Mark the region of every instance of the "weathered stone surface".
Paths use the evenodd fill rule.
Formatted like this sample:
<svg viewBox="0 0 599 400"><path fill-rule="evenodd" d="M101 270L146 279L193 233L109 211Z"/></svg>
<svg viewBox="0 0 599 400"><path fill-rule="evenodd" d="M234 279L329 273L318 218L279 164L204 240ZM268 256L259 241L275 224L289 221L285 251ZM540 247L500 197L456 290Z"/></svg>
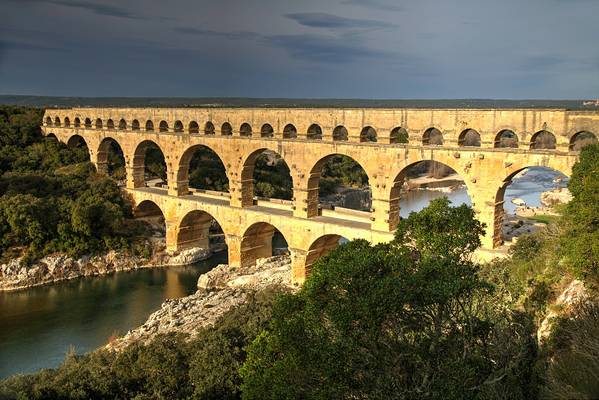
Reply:
<svg viewBox="0 0 599 400"><path fill-rule="evenodd" d="M589 294L582 281L574 279L565 287L556 300L549 308L549 311L541 323L537 333L538 342L541 342L549 336L554 325L557 316L563 316L567 317L571 315L574 306L589 299Z"/></svg>
<svg viewBox="0 0 599 400"><path fill-rule="evenodd" d="M563 204L567 203L572 200L572 195L568 189L569 188L558 188L551 190L541 193L541 203L547 207L551 207L557 204Z"/></svg>
<svg viewBox="0 0 599 400"><path fill-rule="evenodd" d="M278 256L258 260L255 266L243 268L235 268L222 264L210 271L201 275L198 281L198 291L190 296L177 299L169 299L162 304L161 308L152 314L143 325L130 331L124 336L113 341L107 345L107 349L120 350L137 341L147 342L158 334L174 332L186 333L193 337L199 328L213 325L217 319L230 309L245 302L249 293L261 290L274 285L291 290L296 290L296 286L291 283L291 265L289 257L283 256Z"/></svg>

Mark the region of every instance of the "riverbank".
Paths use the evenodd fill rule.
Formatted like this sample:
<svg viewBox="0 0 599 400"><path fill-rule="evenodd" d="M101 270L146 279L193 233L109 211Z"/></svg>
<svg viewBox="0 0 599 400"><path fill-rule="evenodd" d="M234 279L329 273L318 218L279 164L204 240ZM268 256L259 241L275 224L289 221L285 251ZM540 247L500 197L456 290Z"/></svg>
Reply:
<svg viewBox="0 0 599 400"><path fill-rule="evenodd" d="M106 348L112 350L119 351L132 344L138 342L146 343L159 334L176 332L188 334L190 339L201 328L212 325L224 314L232 308L243 304L251 293L275 286L280 289L292 291L298 288L291 283L291 262L289 256L275 256L269 258L259 259L256 265L242 268L233 268L226 264L221 264L209 271L201 275L198 281L198 290L190 296L167 300L162 304L161 308L152 314L143 325L130 331L125 335L108 343Z"/></svg>
<svg viewBox="0 0 599 400"><path fill-rule="evenodd" d="M223 246L210 250L195 248L187 249L172 255L165 251L164 240L158 239L153 242L154 254L150 257L142 257L115 251L111 251L103 255L92 256L88 255L76 258L70 257L64 254L58 254L46 256L30 265L25 265L22 258L13 259L6 263L0 265L0 292L17 291L39 286L57 283L83 277L108 275L117 272L125 272L139 269L189 265L209 258L216 252L224 250Z"/></svg>

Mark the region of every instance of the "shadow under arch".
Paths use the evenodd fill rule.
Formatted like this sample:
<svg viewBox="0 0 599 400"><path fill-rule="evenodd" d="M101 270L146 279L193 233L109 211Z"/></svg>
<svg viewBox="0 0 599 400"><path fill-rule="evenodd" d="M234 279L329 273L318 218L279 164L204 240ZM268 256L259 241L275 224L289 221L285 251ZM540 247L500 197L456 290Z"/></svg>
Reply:
<svg viewBox="0 0 599 400"><path fill-rule="evenodd" d="M226 236L221 224L208 212L201 210L192 210L183 217L178 225L176 238L177 242L177 251L193 248L201 248L209 251L213 253L223 251L227 249L226 240Z"/></svg>
<svg viewBox="0 0 599 400"><path fill-rule="evenodd" d="M597 137L593 132L583 130L576 133L571 137L569 144L569 151L580 151L585 146L598 143Z"/></svg>
<svg viewBox="0 0 599 400"><path fill-rule="evenodd" d="M495 148L518 148L519 144L519 139L517 134L513 130L509 129L504 129L499 131L495 138L494 145Z"/></svg>
<svg viewBox="0 0 599 400"><path fill-rule="evenodd" d="M306 255L305 265L306 273L306 277L310 272L312 266L316 261L325 256L329 253L339 245L347 242L348 240L344 237L340 235L334 234L327 234L322 236L321 236L313 242L310 246Z"/></svg>
<svg viewBox="0 0 599 400"><path fill-rule="evenodd" d="M273 150L266 148L262 148L254 151L247 156L243 164L241 174L241 192L243 205L252 205L254 202L254 196L270 199L290 200L293 196L293 181L288 164L280 154Z"/></svg>
<svg viewBox="0 0 599 400"><path fill-rule="evenodd" d="M206 190L212 190L222 192L229 192L229 181L226 168L222 159L213 149L206 145L199 144L190 147L184 152L180 159L177 173L177 181L180 186L182 182L187 182L187 187L192 188Z"/></svg>
<svg viewBox="0 0 599 400"><path fill-rule="evenodd" d="M68 139L66 144L69 148L78 150L79 151L85 152L85 156L89 162L90 160L91 162L91 157L88 144L87 143L83 137L79 135L73 135Z"/></svg>
<svg viewBox="0 0 599 400"><path fill-rule="evenodd" d="M551 167L530 165L518 168L507 175L503 180L496 192L495 198L494 223L494 227L487 227L487 230L492 229L493 247L497 247L505 243L506 240L511 241L510 233L505 230L510 227L506 224L507 208L512 208L515 212L516 204L512 200L524 198L528 205L535 205L530 203L532 196L538 196L540 203L540 196L542 192L549 190L551 185L545 184L537 178L531 178L530 181L539 183L537 190L529 188L526 192L520 188L515 188L514 192L509 195L510 202L506 202L506 195L510 188L517 178L532 174L547 176L546 180L554 183L553 188L565 187L569 177L567 173Z"/></svg>
<svg viewBox="0 0 599 400"><path fill-rule="evenodd" d="M312 167L308 176L307 189L308 193L306 206L308 217L314 217L322 214L321 198L333 193L340 187L346 186L351 187L359 187L362 191L366 185L369 188L365 206L363 211L371 212L372 197L370 189L370 178L365 168L355 159L351 156L340 153L334 153L325 156L318 160ZM349 207L344 203L341 207L355 209L355 207ZM325 186L321 178L327 178Z"/></svg>
<svg viewBox="0 0 599 400"><path fill-rule="evenodd" d="M148 179L160 179L159 185L167 184L167 168L165 160L164 153L158 144L151 140L144 140L137 145L134 152L132 161L133 169L133 177L134 187L145 187Z"/></svg>
<svg viewBox="0 0 599 400"><path fill-rule="evenodd" d="M117 140L111 137L106 137L101 142L98 148L97 155L97 168L98 172L107 174L118 180L125 180L126 178L125 159L123 150Z"/></svg>
<svg viewBox="0 0 599 400"><path fill-rule="evenodd" d="M161 237L166 237L166 225L165 214L158 204L150 200L144 200L134 206L133 211L133 215L135 219L141 220L149 226L154 233L159 233Z"/></svg>
<svg viewBox="0 0 599 400"><path fill-rule="evenodd" d="M552 150L556 149L557 142L556 138L554 134L546 130L541 130L532 135L530 142L530 150Z"/></svg>
<svg viewBox="0 0 599 400"><path fill-rule="evenodd" d="M420 160L404 166L395 177L392 183L389 196L389 229L394 230L399 222L401 213L407 216L410 212L417 211L427 206L429 202L435 198L444 196L448 197L455 207L461 204L472 204L470 189L460 169L459 164L455 164L437 160ZM465 188L465 198L455 190L462 186ZM433 189L424 191L419 189ZM404 209L402 210L402 200Z"/></svg>
<svg viewBox="0 0 599 400"><path fill-rule="evenodd" d="M267 222L257 222L250 225L243 234L240 245L240 266L245 267L255 265L258 259L270 257L274 255L284 254L288 252L288 242L282 232L273 225Z"/></svg>

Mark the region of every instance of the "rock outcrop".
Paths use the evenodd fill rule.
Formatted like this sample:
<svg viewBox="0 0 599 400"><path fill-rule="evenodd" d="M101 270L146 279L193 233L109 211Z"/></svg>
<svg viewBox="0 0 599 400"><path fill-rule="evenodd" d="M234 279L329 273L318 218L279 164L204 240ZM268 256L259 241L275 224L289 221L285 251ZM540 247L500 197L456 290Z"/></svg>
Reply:
<svg viewBox="0 0 599 400"><path fill-rule="evenodd" d="M198 283L198 292L186 297L166 300L162 305L160 309L153 313L142 326L130 331L124 336L112 341L107 345L107 349L120 350L133 343L140 341L144 343L151 340L156 334L176 332L189 334L191 338L198 329L215 324L217 319L233 307L243 304L251 292L261 290L274 285L291 290L296 290L291 281L291 265L289 256L277 256L259 260L255 266L243 268L232 268L225 264L221 264L210 271L200 276Z"/></svg>
<svg viewBox="0 0 599 400"><path fill-rule="evenodd" d="M563 204L567 203L572 200L572 195L568 189L569 188L559 188L551 190L541 193L541 202L545 207L549 207L553 206L557 204Z"/></svg>

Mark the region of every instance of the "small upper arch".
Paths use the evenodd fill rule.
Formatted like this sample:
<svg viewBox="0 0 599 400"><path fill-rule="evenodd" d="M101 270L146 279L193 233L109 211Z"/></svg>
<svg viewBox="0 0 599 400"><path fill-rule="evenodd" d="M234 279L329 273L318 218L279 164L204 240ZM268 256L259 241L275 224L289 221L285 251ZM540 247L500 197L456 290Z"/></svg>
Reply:
<svg viewBox="0 0 599 400"><path fill-rule="evenodd" d="M312 140L321 140L322 138L322 130L320 126L320 125L314 123L314 124L310 125L310 126L307 131L307 139Z"/></svg>
<svg viewBox="0 0 599 400"><path fill-rule="evenodd" d="M343 125L338 125L340 126L335 127L333 131L333 141L347 141L349 136L348 131Z"/></svg>
<svg viewBox="0 0 599 400"><path fill-rule="evenodd" d="M251 137L252 135L252 128L250 124L248 123L243 123L240 127L239 132L241 137Z"/></svg>
<svg viewBox="0 0 599 400"><path fill-rule="evenodd" d="M409 141L409 135L406 129L402 127L396 127L391 130L390 135L390 143L394 144L396 143L400 143L407 144Z"/></svg>
<svg viewBox="0 0 599 400"><path fill-rule="evenodd" d="M292 124L288 124L284 127L283 134L283 138L286 139L292 139L297 138L297 131L296 127Z"/></svg>
<svg viewBox="0 0 599 400"><path fill-rule="evenodd" d="M112 130L113 130L115 126L114 125L114 121L112 119L108 119L107 122L107 129Z"/></svg>
<svg viewBox="0 0 599 400"><path fill-rule="evenodd" d="M434 127L431 127L426 130L423 135L422 142L423 145L443 145L444 139L443 141L443 136L442 132L438 129Z"/></svg>
<svg viewBox="0 0 599 400"><path fill-rule="evenodd" d="M204 130L204 134L207 135L215 135L215 133L216 133L214 124L210 121L208 121L205 123Z"/></svg>
<svg viewBox="0 0 599 400"><path fill-rule="evenodd" d="M51 117L49 116L47 116L45 120L46 125L53 125L53 121Z"/></svg>
<svg viewBox="0 0 599 400"><path fill-rule="evenodd" d="M174 132L183 132L184 129L183 124L180 120L176 120L174 124ZM167 128L168 130L168 127Z"/></svg>
<svg viewBox="0 0 599 400"><path fill-rule="evenodd" d="M66 127L70 127L70 119L69 117L65 117L64 120L64 126Z"/></svg>
<svg viewBox="0 0 599 400"><path fill-rule="evenodd" d="M121 118L119 122L119 127L118 125L119 130L126 130L127 128L127 123L125 119Z"/></svg>
<svg viewBox="0 0 599 400"><path fill-rule="evenodd" d="M59 117L57 115L54 120L54 125L57 126L61 126L61 121Z"/></svg>
<svg viewBox="0 0 599 400"><path fill-rule="evenodd" d="M140 130L140 125L139 120L135 119L134 119L131 124L131 129L134 130Z"/></svg>
<svg viewBox="0 0 599 400"><path fill-rule="evenodd" d="M377 142L377 134L376 130L372 127L370 126L366 126L361 130L360 137L360 142Z"/></svg>
<svg viewBox="0 0 599 400"><path fill-rule="evenodd" d="M154 125L152 120L147 120L145 126L145 130L148 131L154 131Z"/></svg>
<svg viewBox="0 0 599 400"><path fill-rule="evenodd" d="M159 124L159 131L162 132L168 132L169 128L168 124L165 120L161 120Z"/></svg>
<svg viewBox="0 0 599 400"><path fill-rule="evenodd" d="M103 125L102 119L98 118L97 117L95 124L95 128L98 129L102 129Z"/></svg>
<svg viewBox="0 0 599 400"><path fill-rule="evenodd" d="M274 130L272 126L270 124L266 123L262 125L261 130L261 137L266 138L270 138L274 137Z"/></svg>
<svg viewBox="0 0 599 400"><path fill-rule="evenodd" d="M199 124L195 121L190 121L188 125L188 133L191 134L199 134Z"/></svg>
<svg viewBox="0 0 599 400"><path fill-rule="evenodd" d="M230 123L228 122L224 122L221 127L221 135L226 136L231 136L232 134L232 127Z"/></svg>
<svg viewBox="0 0 599 400"><path fill-rule="evenodd" d="M74 122L74 127L78 127L77 128L81 126L81 121L79 117L75 117Z"/></svg>
<svg viewBox="0 0 599 400"><path fill-rule="evenodd" d="M92 126L92 122L90 118L86 118L84 124L86 128L91 128Z"/></svg>

